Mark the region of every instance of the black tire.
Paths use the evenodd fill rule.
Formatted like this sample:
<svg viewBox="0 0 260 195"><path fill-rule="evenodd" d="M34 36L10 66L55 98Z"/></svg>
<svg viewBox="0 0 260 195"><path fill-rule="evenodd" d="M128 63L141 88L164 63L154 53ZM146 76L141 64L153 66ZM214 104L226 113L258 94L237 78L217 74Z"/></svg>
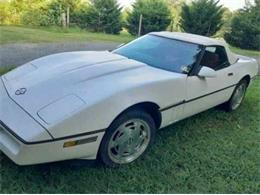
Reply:
<svg viewBox="0 0 260 195"><path fill-rule="evenodd" d="M240 81L237 85L232 94L231 99L230 97L229 101L224 104L224 108L227 112L231 112L239 108L243 101L247 90L248 85L248 81L245 79L244 79ZM238 107L236 107L234 108L233 104L234 98L234 96L239 87L243 85L244 87L245 85L245 90L243 95L242 100Z"/></svg>
<svg viewBox="0 0 260 195"><path fill-rule="evenodd" d="M114 134L122 124L124 124L131 120L139 119L145 122L149 127L150 137L148 145L141 155L137 157L138 158L132 161L132 162L140 158L141 157L146 153L151 146L154 141L156 132L156 127L155 123L153 119L149 114L142 110L137 109L135 110L130 110L122 114L114 120L110 126L107 130L104 136L100 145L98 156L98 159L104 164L109 167L117 167L123 164L127 164L131 163L131 162L127 163L120 163L116 162L110 157L109 152L109 146L110 140L114 138Z"/></svg>

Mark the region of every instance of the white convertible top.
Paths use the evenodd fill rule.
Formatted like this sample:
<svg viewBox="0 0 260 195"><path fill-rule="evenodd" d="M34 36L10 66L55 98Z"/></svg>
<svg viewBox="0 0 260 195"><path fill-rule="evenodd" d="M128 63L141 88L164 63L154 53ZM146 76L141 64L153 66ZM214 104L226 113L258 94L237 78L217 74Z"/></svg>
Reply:
<svg viewBox="0 0 260 195"><path fill-rule="evenodd" d="M229 61L232 65L233 64L237 61L238 57L233 53L231 52L227 44L224 40L219 40L212 38L207 37L193 34L177 32L172 32L165 31L161 32L154 32L150 33L150 34L164 37L172 39L180 40L193 43L202 45L207 46L215 46L217 45L225 47Z"/></svg>

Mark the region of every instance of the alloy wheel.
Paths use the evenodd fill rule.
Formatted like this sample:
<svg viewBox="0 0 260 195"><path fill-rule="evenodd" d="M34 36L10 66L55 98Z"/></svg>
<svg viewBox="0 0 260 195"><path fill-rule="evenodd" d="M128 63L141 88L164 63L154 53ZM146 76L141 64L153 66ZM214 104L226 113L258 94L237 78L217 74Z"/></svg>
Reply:
<svg viewBox="0 0 260 195"><path fill-rule="evenodd" d="M141 119L133 119L124 123L118 127L111 137L108 147L108 153L111 160L116 163L121 164L126 164L131 162L135 160L140 156L141 156L148 146L151 138L151 134L149 125L143 120Z"/></svg>
<svg viewBox="0 0 260 195"><path fill-rule="evenodd" d="M232 98L231 104L232 110L234 110L238 108L241 104L245 95L246 90L246 86L247 87L245 83L241 83L236 89Z"/></svg>

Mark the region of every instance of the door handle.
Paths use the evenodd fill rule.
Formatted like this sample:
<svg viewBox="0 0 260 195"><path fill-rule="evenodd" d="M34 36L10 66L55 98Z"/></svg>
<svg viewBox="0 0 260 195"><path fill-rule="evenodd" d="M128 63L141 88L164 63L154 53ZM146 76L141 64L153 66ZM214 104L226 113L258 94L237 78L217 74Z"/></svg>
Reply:
<svg viewBox="0 0 260 195"><path fill-rule="evenodd" d="M228 73L228 76L233 76L235 74L231 73Z"/></svg>

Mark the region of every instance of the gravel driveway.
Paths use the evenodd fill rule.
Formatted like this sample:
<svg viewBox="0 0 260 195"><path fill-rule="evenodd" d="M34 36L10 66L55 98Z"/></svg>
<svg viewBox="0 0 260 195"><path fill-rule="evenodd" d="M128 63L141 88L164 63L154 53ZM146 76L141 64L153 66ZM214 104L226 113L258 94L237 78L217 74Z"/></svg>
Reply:
<svg viewBox="0 0 260 195"><path fill-rule="evenodd" d="M62 52L77 51L85 51L92 50L97 51L108 50L116 48L116 46L120 45L120 43L105 42L101 42L81 43L76 43L37 43L33 44L29 43L10 44L2 45L0 48L0 67L9 66L18 66L40 57L48 55Z"/></svg>
<svg viewBox="0 0 260 195"><path fill-rule="evenodd" d="M0 67L9 66L18 66L40 57L48 55L62 52L77 51L88 51L90 50L95 51L110 50L116 48L121 43L105 42L93 42L83 43L77 42L73 43L69 42L70 43L28 43L10 44L2 45L0 48ZM259 56L255 58L258 60L259 68L259 76L260 74L260 58Z"/></svg>

